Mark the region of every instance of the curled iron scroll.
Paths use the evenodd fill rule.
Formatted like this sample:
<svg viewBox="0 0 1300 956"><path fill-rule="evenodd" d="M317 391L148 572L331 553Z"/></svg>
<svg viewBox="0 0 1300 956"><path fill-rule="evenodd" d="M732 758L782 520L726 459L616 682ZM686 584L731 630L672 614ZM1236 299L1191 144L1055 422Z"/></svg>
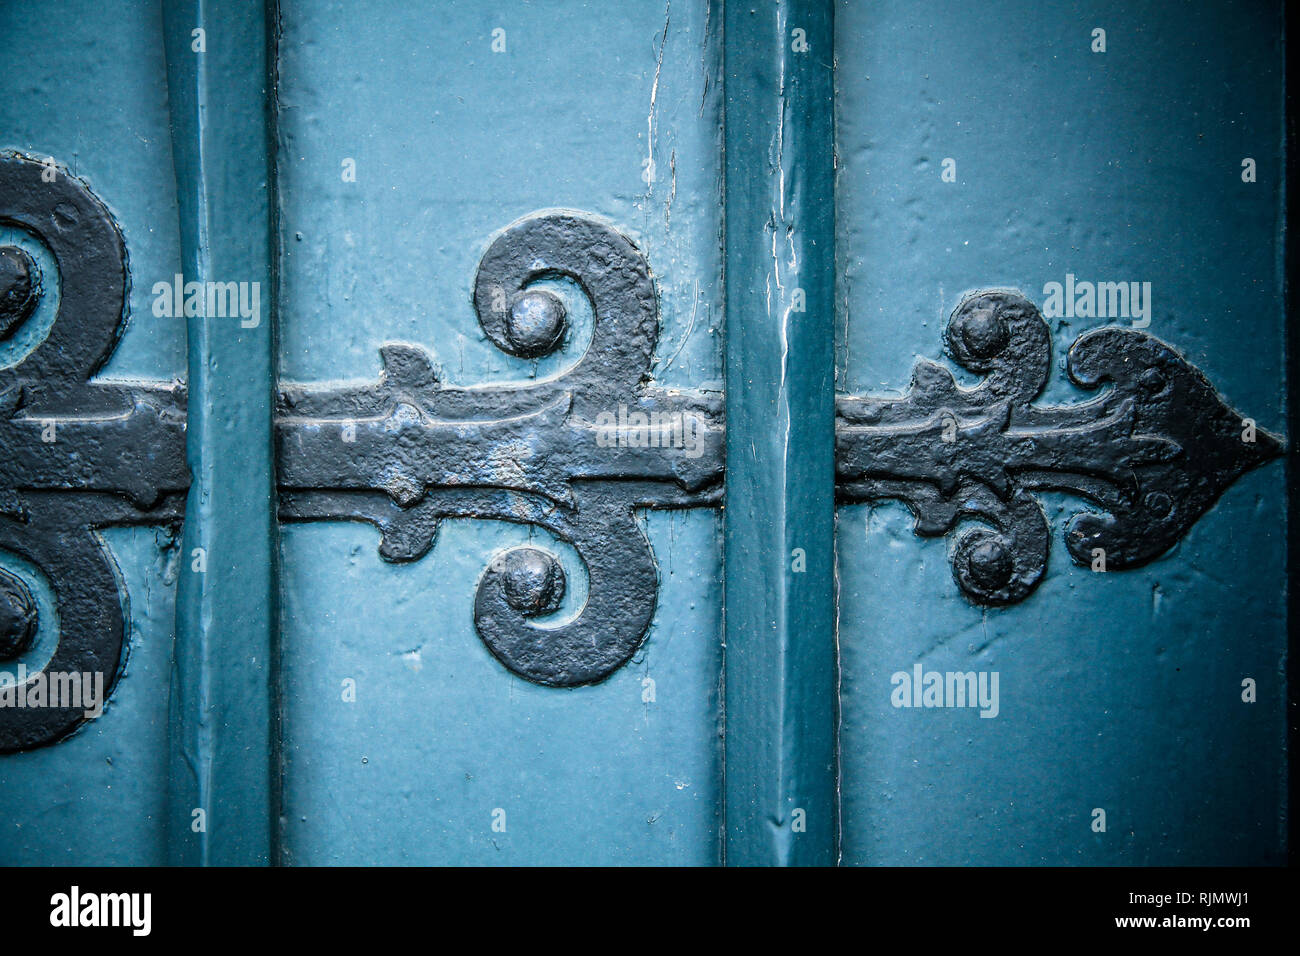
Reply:
<svg viewBox="0 0 1300 956"><path fill-rule="evenodd" d="M5 347L0 382L0 549L46 577L54 602L43 614L36 599L37 583L12 566L0 572L0 691L0 752L24 750L57 740L74 730L99 708L87 706L86 692L110 694L122 667L126 597L115 562L97 532L109 524L161 524L179 521L189 477L184 464L184 396L175 386L152 388L91 382L114 349L124 326L128 275L123 238L110 212L83 182L56 164L10 153L0 155L0 225L15 239L0 245L0 347ZM55 312L44 335L24 336L44 308ZM31 248L45 249L54 269L43 270Z"/></svg>

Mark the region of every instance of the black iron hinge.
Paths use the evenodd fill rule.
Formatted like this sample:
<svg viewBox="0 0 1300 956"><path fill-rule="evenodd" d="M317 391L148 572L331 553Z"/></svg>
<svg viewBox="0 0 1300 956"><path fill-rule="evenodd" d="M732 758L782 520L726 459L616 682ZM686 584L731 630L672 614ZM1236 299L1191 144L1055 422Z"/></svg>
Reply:
<svg viewBox="0 0 1300 956"><path fill-rule="evenodd" d="M1104 571L1143 566L1171 548L1239 476L1281 454L1282 443L1228 406L1202 373L1165 342L1132 328L1102 327L1079 336L1068 351L1067 370L1074 385L1100 393L1087 403L1047 406L1035 404L1051 372L1051 335L1038 307L1014 291L986 291L967 296L952 314L944 338L955 363L984 377L976 388L960 388L946 367L924 359L915 365L909 390L900 398L838 396L836 414L836 496L844 503L898 498L913 511L917 535L944 536L966 518L990 525L965 532L952 550L953 575L965 596L982 605L1005 605L1021 601L1039 585L1046 568L1050 531L1048 519L1032 492L1051 489L1073 493L1095 507L1073 515L1065 530L1066 547L1076 564Z"/></svg>

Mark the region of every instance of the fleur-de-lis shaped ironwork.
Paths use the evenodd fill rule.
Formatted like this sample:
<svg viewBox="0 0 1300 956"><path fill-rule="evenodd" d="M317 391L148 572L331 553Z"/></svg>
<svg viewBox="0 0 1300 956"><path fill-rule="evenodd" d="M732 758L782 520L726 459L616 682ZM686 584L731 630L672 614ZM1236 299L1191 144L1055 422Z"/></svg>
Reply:
<svg viewBox="0 0 1300 956"><path fill-rule="evenodd" d="M1031 492L1050 489L1076 493L1100 509L1073 515L1064 536L1074 562L1116 570L1141 566L1169 550L1240 475L1280 455L1282 443L1228 406L1198 369L1161 340L1130 328L1106 327L1081 334L1068 352L1067 371L1074 385L1103 393L1080 404L1045 406L1035 404L1052 371L1049 327L1033 303L1012 291L989 291L968 295L953 313L944 335L949 353L960 366L985 377L975 388L960 388L946 367L924 359L915 365L909 390L901 398L837 397L837 493L842 502L900 499L913 511L919 536L946 535L964 518L992 525L967 531L952 550L953 572L963 593L979 604L1004 605L1023 600L1040 583L1046 567L1050 533L1047 518Z"/></svg>
<svg viewBox="0 0 1300 956"><path fill-rule="evenodd" d="M411 561L429 552L442 517L490 518L542 527L575 548L589 577L588 599L574 619L552 627L539 620L558 608L566 583L556 555L537 547L518 547L495 557L479 580L474 611L477 630L490 651L511 671L540 685L574 686L603 680L634 656L649 628L658 597L657 567L648 541L635 518L634 509L715 506L720 503L724 448L721 394L654 387L649 378L659 327L658 301L647 262L631 241L612 228L581 214L556 210L521 219L496 237L479 262L473 303L486 336L507 353L532 359L561 348L567 316L562 299L539 284L544 280L571 279L592 304L594 329L590 343L574 367L556 378L518 385L465 388L443 384L428 354L419 346L391 343L383 347L384 373L379 383L351 389L284 389L277 422L281 519L363 519L381 529L380 555L391 561Z"/></svg>

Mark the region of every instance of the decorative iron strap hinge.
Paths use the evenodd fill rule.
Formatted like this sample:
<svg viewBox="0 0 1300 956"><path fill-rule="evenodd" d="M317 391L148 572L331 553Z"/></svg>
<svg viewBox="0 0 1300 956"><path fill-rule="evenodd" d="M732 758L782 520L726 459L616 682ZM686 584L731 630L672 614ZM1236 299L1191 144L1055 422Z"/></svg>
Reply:
<svg viewBox="0 0 1300 956"><path fill-rule="evenodd" d="M1069 555L1082 566L1114 570L1137 567L1156 559L1176 543L1237 477L1281 454L1281 442L1226 405L1202 373L1161 340L1129 328L1101 328L1080 335L1070 349L1066 366L1073 384L1091 391L1111 386L1089 402L1056 406L1035 405L1051 371L1051 333L1034 304L1012 291L990 291L968 295L951 316L944 338L950 355L960 366L985 377L977 388L959 388L947 368L924 359L915 365L910 388L901 398L837 396L836 446L837 496L844 503L898 498L913 511L917 535L942 536L968 518L990 525L965 532L951 552L954 575L964 595L980 605L1007 605L1024 599L1039 584L1046 569L1050 531L1046 515L1031 492L1050 489L1075 493L1101 509L1078 513L1069 520L1065 536Z"/></svg>
<svg viewBox="0 0 1300 956"><path fill-rule="evenodd" d="M556 378L520 385L466 388L443 385L423 348L392 343L381 348L385 371L377 384L351 389L285 389L277 421L281 519L362 519L381 529L380 554L391 561L415 560L429 551L442 517L489 518L540 526L575 547L589 575L588 599L575 618L553 627L535 620L558 609L566 579L557 557L541 548L520 547L496 556L479 580L474 612L478 633L492 653L511 671L540 685L571 686L600 681L631 659L648 630L657 602L657 569L651 547L634 514L637 508L681 508L720 505L724 455L722 395L652 386L649 376L659 329L658 301L647 262L627 237L587 217L563 211L526 217L499 234L481 259L474 287L474 306L486 337L508 354L533 359L560 349L568 321L562 299L535 284L548 279L572 279L592 303L594 328L590 344L573 369Z"/></svg>
<svg viewBox="0 0 1300 956"><path fill-rule="evenodd" d="M429 553L443 517L487 518L543 527L576 549L589 578L587 601L572 619L547 626L567 587L558 557L539 547L516 547L495 556L479 579L473 617L482 640L507 669L539 685L572 686L602 681L634 656L649 628L658 601L657 565L635 511L645 508L717 507L722 503L725 445L723 396L715 391L662 389L649 378L659 329L658 298L646 259L620 232L583 214L551 210L517 221L494 239L480 261L472 300L485 336L509 355L534 359L560 350L570 323L564 302L543 280L569 279L591 303L591 343L568 373L519 385L464 387L443 383L429 354L417 344L387 343L380 380L352 387L283 386L275 418L281 520L363 520L377 527L384 559L409 562ZM1111 569L1138 566L1168 550L1238 476L1280 454L1281 443L1228 408L1199 371L1158 340L1133 330L1106 328L1081 335L1069 353L1069 374L1084 389L1113 385L1086 404L1035 406L1050 371L1050 334L1036 307L1013 292L984 292L968 297L953 314L945 340L955 362L986 377L977 388L960 388L945 367L921 360L902 398L838 397L836 419L836 482L841 502L899 499L912 508L920 535L944 535L966 518L988 525L966 532L952 550L956 581L971 600L992 606L1022 600L1045 571L1049 528L1035 490L1069 490L1102 509L1073 517L1065 535L1074 560L1091 565L1100 551ZM127 595L97 529L112 524L175 524L185 510L185 396L182 387L91 382L123 330L128 273L121 234L104 206L67 171L20 156L0 156L0 225L19 230L50 252L58 275L45 276L22 243L0 246L0 549L47 579L57 618L50 648L33 647L43 616L34 581L0 568L0 668L33 661L32 672L102 672L110 689L121 661ZM0 708L0 753L58 740L85 718L77 708Z"/></svg>

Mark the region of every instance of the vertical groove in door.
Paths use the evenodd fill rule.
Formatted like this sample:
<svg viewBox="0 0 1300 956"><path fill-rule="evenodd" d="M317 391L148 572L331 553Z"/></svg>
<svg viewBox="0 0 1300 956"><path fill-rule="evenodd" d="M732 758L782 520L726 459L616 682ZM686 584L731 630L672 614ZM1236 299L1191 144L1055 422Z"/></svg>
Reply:
<svg viewBox="0 0 1300 956"><path fill-rule="evenodd" d="M271 862L276 804L272 694L275 645L275 488L272 453L274 380L268 184L266 15L261 5L228 0L183 0L164 4L165 51L173 156L180 218L184 291L201 293L186 313L188 340L188 459L193 478L188 502L178 597L176 646L171 686L168 855L175 864L247 865Z"/></svg>
<svg viewBox="0 0 1300 956"><path fill-rule="evenodd" d="M1294 518L1300 505L1300 474L1291 455L1285 457L1288 517L1287 524L1287 546L1288 564L1286 606L1286 628L1289 635L1287 661L1285 667L1288 713L1287 740L1288 767L1281 787L1288 866L1295 867L1300 860L1300 848L1297 844L1297 816L1290 804L1290 794L1295 793L1300 779L1300 695L1300 655L1297 651L1296 601L1300 598L1300 563L1290 556L1300 554L1300 522ZM1300 163L1297 159L1300 140L1296 111L1300 108L1300 71L1295 68L1296 42L1300 37L1296 15L1284 5L1282 9L1284 28L1283 56L1285 91L1282 138L1285 174L1282 181L1282 195L1280 204L1284 317L1296 315L1297 282L1300 277L1300 249L1287 224L1300 220L1300 190L1296 186ZM1284 369L1287 385L1286 423L1289 435L1300 435L1300 404L1295 393L1295 383L1300 377L1300 352L1294 318L1285 322L1285 358Z"/></svg>
<svg viewBox="0 0 1300 956"><path fill-rule="evenodd" d="M280 627L280 591L281 575L278 516L278 487L274 419L279 393L280 265L283 244L279 199L279 61L282 26L279 0L264 0L264 71L266 86L264 93L266 154L269 294L267 301L270 389L270 486L272 495L270 558L271 587L268 600L270 659L269 687L271 714L269 806L270 830L270 865L284 865L286 861L284 843L284 775L283 731L284 715L283 651Z"/></svg>
<svg viewBox="0 0 1300 956"><path fill-rule="evenodd" d="M724 26L725 72L727 490L725 504L725 861L731 865L825 865L835 862L836 814L834 594L833 590L834 424L833 324L835 283L832 110L832 2L825 1L726 3Z"/></svg>

